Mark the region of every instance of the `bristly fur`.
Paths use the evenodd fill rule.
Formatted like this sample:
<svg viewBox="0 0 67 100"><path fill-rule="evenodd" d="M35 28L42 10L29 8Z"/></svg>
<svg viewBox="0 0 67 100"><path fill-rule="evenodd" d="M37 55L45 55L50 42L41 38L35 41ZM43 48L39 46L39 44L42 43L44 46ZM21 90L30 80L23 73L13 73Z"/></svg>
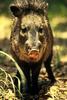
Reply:
<svg viewBox="0 0 67 100"><path fill-rule="evenodd" d="M48 3L45 2L45 0L15 0L13 4L14 5L18 6L18 7L23 9L21 10L32 9L35 11L35 10L39 11L39 10L44 13L48 13L47 12Z"/></svg>
<svg viewBox="0 0 67 100"><path fill-rule="evenodd" d="M40 70L42 66L42 64L44 64L44 68L45 67L48 74L48 78L52 81L50 82L53 83L56 81L51 68L51 63L53 52L53 37L51 28L49 22L47 14L47 8L48 4L44 1L46 0L15 0L15 1L12 5L11 3L10 9L13 14L15 19L13 27L11 34L10 40L11 44L11 52L14 58L24 73L24 74L26 78L27 83L27 87L25 92L26 92L28 93L25 93L30 95L30 94L34 96L39 94L39 88L38 79ZM21 88L20 92L23 93L23 87L24 89L22 82L19 71L17 69L17 73L16 75L19 79L21 83L20 90ZM28 28L29 30L25 32L25 35L23 31L22 34L25 36L21 36L20 33L22 31L22 27L20 26L23 24L27 30ZM33 57L37 55L39 55L36 57L40 57L34 60L34 62L31 58L30 60L30 55L34 55ZM30 49L29 45L30 47L29 43L33 45L31 49L33 54L28 53L29 48ZM18 87L17 81L18 81L16 78L14 82L17 87ZM43 44L41 46L40 48L38 44L36 44L36 42ZM28 17L28 19L27 20L27 15L28 16L33 16L32 19L30 18L32 17ZM40 32L39 29L42 29L43 26L43 29L41 33L38 32ZM34 54L37 52L38 49L38 54ZM26 23L24 23L28 20L30 20ZM37 47L33 49L32 49L33 47ZM25 97L25 100L28 100L28 98L26 99ZM41 20L40 22L40 18L41 16ZM31 73L30 75L30 71L31 69ZM42 39L44 41L41 41ZM27 45L25 44L26 42L27 44ZM37 18L35 17L38 16ZM25 18L26 20L23 19ZM33 20L33 25L32 23ZM22 39L19 38L21 37ZM22 41L23 38L23 43ZM33 38L33 43L32 41ZM39 21L38 19L39 17ZM31 26L32 24L32 28ZM37 35L37 39L36 37ZM25 25L26 24L28 25ZM31 39L30 38L31 36ZM40 39L41 37L41 40ZM31 43L30 42L31 40ZM34 44L35 43L35 46ZM31 20L31 22L30 21Z"/></svg>

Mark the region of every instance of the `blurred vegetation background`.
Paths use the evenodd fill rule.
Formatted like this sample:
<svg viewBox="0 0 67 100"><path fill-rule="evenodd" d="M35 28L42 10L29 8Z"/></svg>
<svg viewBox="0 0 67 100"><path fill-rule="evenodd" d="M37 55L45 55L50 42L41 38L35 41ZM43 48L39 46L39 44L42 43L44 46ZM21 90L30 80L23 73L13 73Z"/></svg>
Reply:
<svg viewBox="0 0 67 100"><path fill-rule="evenodd" d="M54 54L55 58L59 60L56 62L61 61L63 63L67 63L67 0L46 0L48 3L49 4L48 9L48 15L52 29L54 37L54 52L55 50ZM9 47L9 41L11 30L12 23L13 21L11 13L9 7L10 3L14 1L12 0L0 0L0 49L1 49L8 52L10 50L6 49Z"/></svg>

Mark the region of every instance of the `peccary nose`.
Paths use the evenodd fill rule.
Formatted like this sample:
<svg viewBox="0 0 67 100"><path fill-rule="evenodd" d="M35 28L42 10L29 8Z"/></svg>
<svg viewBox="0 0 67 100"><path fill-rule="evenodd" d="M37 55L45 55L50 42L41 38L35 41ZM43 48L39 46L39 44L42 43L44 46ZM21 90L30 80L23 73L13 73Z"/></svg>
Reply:
<svg viewBox="0 0 67 100"><path fill-rule="evenodd" d="M26 41L25 46L27 51L29 51L34 49L38 51L40 50L38 49L40 49L42 44L41 43L40 41L35 42L35 41L32 43L28 41Z"/></svg>

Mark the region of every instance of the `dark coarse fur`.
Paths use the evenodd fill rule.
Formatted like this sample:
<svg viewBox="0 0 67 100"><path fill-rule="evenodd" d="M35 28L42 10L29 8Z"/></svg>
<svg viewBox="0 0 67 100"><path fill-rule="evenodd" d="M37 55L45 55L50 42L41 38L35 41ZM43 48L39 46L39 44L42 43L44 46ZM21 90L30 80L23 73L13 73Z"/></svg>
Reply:
<svg viewBox="0 0 67 100"><path fill-rule="evenodd" d="M52 58L53 52L53 37L50 25L48 20L47 13L47 8L48 4L44 2L46 1L43 0L18 0L13 3L15 4L11 4L10 7L11 11L12 11L14 16L16 17L13 28L11 35L11 40L10 38L11 46L11 51L13 56L16 60L19 65L23 71L26 78L27 79L28 91L29 92L33 94L37 94L38 92L38 77L41 67L42 63L44 63L46 70L48 74L48 78L52 81L50 82L54 82L55 80L55 79L52 72L51 66L50 66ZM33 62L29 61L28 57L26 56L25 55L23 51L22 50L21 44L18 43L18 39L19 35L18 33L20 32L21 16L21 15L23 16L27 15L30 11L32 11L40 15L42 16L40 17L44 17L44 16L46 17L46 21L47 27L46 26L47 35L47 39L46 50L43 50L41 54L42 55L40 59L36 62ZM30 70L31 68L32 76L32 80L31 82L30 75ZM19 78L19 74L17 71L17 75ZM43 48L45 48L44 45L43 43ZM19 49L20 47L21 49L21 50ZM32 83L32 87L31 85Z"/></svg>

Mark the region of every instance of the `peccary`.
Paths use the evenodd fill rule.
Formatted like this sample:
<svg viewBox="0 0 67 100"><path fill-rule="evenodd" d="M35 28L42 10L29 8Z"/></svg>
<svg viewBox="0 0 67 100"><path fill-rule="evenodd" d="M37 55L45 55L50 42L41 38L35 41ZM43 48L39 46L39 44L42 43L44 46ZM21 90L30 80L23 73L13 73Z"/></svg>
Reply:
<svg viewBox="0 0 67 100"><path fill-rule="evenodd" d="M13 56L16 60L20 67L23 71L27 81L28 91L33 94L37 94L39 90L38 89L38 77L42 64L43 63L44 63L46 70L48 74L48 78L52 81L50 82L55 82L55 78L52 72L51 65L50 66L53 53L53 37L52 32L47 15L47 10L48 4L44 1L46 0L17 0L17 1L15 0L15 3L11 4L10 7L10 8L12 12L15 17L14 25L11 33L10 44L11 42L11 51ZM17 75L20 79L19 73L20 72L17 72ZM30 73L30 69L31 71L31 76Z"/></svg>

